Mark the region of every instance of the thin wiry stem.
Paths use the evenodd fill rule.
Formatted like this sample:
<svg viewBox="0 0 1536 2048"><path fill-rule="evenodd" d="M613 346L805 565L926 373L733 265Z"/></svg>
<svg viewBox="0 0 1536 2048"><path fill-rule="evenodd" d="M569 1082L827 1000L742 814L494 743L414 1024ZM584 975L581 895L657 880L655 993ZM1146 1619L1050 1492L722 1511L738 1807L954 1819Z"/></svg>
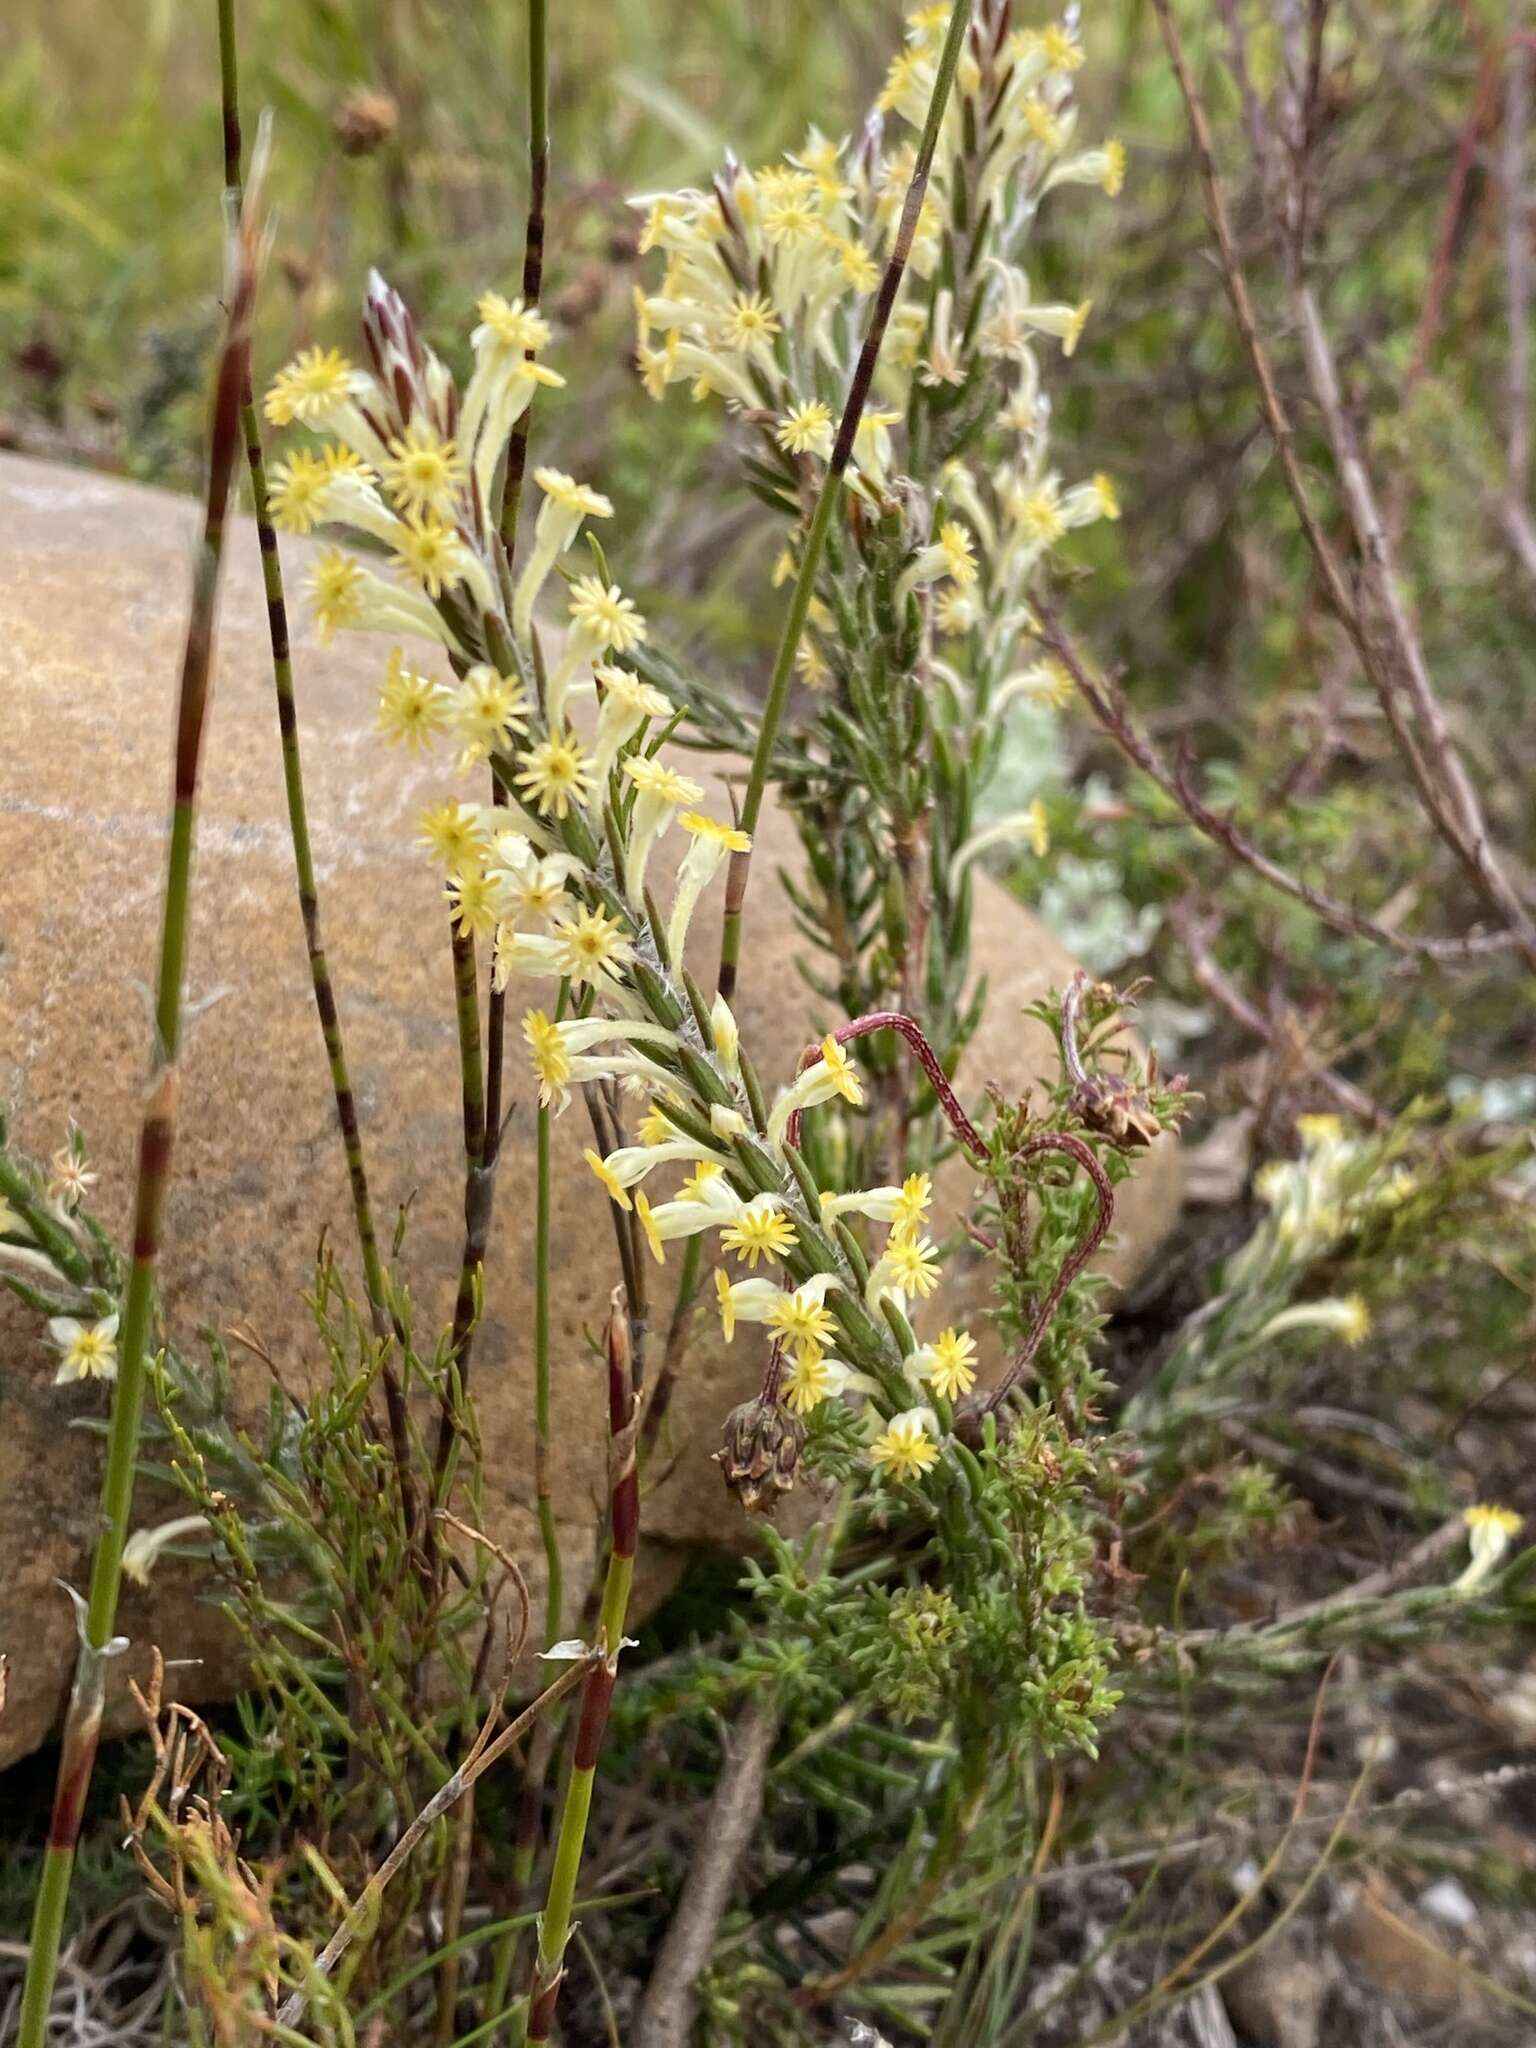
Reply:
<svg viewBox="0 0 1536 2048"><path fill-rule="evenodd" d="M535 308L541 299L549 159L547 40L547 0L528 0L529 190L521 295L527 308ZM503 485L500 531L508 563L514 553L528 443L531 404L517 423L509 446Z"/></svg>
<svg viewBox="0 0 1536 2048"><path fill-rule="evenodd" d="M550 1304L551 1267L551 1109L541 1104L537 1114L534 1270L535 1423L534 1454L537 1512L546 1561L546 1647L560 1639L563 1599L563 1560L554 1512L550 1467L551 1445Z"/></svg>
<svg viewBox="0 0 1536 2048"><path fill-rule="evenodd" d="M158 1256L174 1134L195 821L230 494L240 454L240 401L249 379L251 319L260 265L261 237L248 210L235 242L224 338L214 388L202 535L195 560L192 601L177 698L171 821L156 989L150 1073L141 1126L130 1267L88 1597L79 1616L80 1644L65 1724L46 1854L36 1901L20 2023L18 2048L43 2048L76 1848L100 1734L107 1663L117 1647L114 1631L136 1469Z"/></svg>
<svg viewBox="0 0 1536 2048"><path fill-rule="evenodd" d="M1523 506L1529 498L1531 459L1531 299L1530 228L1526 186L1526 155L1530 128L1533 51L1528 0L1510 0L1505 65L1504 124L1501 170L1505 260L1507 348L1505 399L1508 490L1516 503Z"/></svg>
<svg viewBox="0 0 1536 2048"><path fill-rule="evenodd" d="M609 1418L610 1550L596 1644L597 1656L587 1666L561 1817L530 1984L527 2044L532 2048L550 2038L564 1972L564 1955L573 1929L572 1914L596 1773L616 1679L638 1540L640 1498L637 1461L633 1365L625 1291L617 1287L611 1295L606 1340Z"/></svg>
<svg viewBox="0 0 1536 2048"><path fill-rule="evenodd" d="M1291 187L1278 195L1287 226L1284 241L1299 343L1331 448L1368 588L1386 631L1390 660L1383 659L1370 623L1348 590L1341 567L1315 516L1294 447L1293 435L1258 330L1220 185L1210 124L1168 0L1153 0L1167 55L1187 111L1207 213L1239 334L1250 361L1263 411L1297 515L1337 616L1351 640L1432 825L1509 932L1526 963L1536 965L1536 926L1494 847L1478 795L1448 729L1399 580L1394 552L1368 470L1346 411L1330 341L1304 268L1299 232L1301 165L1293 165ZM1282 163L1286 151L1271 148L1256 97L1244 97L1261 166Z"/></svg>
<svg viewBox="0 0 1536 2048"><path fill-rule="evenodd" d="M433 1496L441 1503L457 1433L456 1410L467 1379L488 1230L493 1179L484 1166L488 1133L480 1027L476 951L473 937L454 924L451 934L465 1167L464 1200L465 1233L450 1335L451 1371L457 1378L457 1390L445 1386L434 1460Z"/></svg>
<svg viewBox="0 0 1536 2048"><path fill-rule="evenodd" d="M1116 686L1091 670L1049 602L1037 597L1035 608L1040 640L1060 660L1095 719L1123 753L1171 799L1192 826L1271 887L1299 901L1333 929L1411 956L1450 962L1484 958L1516 946L1517 934L1507 930L1476 932L1457 938L1433 938L1401 933L1293 875L1252 842L1230 813L1214 811L1195 790L1188 761L1170 762L1136 721Z"/></svg>
<svg viewBox="0 0 1536 2048"><path fill-rule="evenodd" d="M955 0L896 236L870 315L868 327L853 374L834 446L802 547L798 570L778 645L740 817L741 829L750 837L756 832L770 765L814 591L815 580L871 386L886 328L908 261L971 10L971 0ZM750 845L745 852L732 852L729 866L717 988L726 1001L733 997L739 970L743 921L751 858Z"/></svg>
<svg viewBox="0 0 1536 2048"><path fill-rule="evenodd" d="M329 1976L356 1936L372 1922L384 1889L408 1859L433 1823L449 1810L475 1785L479 1778L517 1742L545 1710L566 1696L591 1669L600 1667L601 1660L594 1655L573 1662L492 1740L489 1733L501 1711L498 1700L468 1756L432 1795L367 1882L339 1926L315 1960L314 1975L321 1978ZM276 2014L278 2025L293 2028L302 2020L308 1997L303 1990L294 1992Z"/></svg>
<svg viewBox="0 0 1536 2048"><path fill-rule="evenodd" d="M322 937L319 902L310 831L283 572L271 512L260 426L249 377L241 395L240 420L251 484L266 603L288 823L307 957L346 1165L350 1197L374 1335L382 1342L390 1340L392 1325L361 1133L333 978ZM243 191L242 145L233 0L217 0L225 186L238 208ZM409 1431L400 1379L393 1360L386 1360L381 1376L395 1466L408 1528L417 1526L415 1492L410 1473ZM433 1539L430 1524L421 1531L428 1556Z"/></svg>

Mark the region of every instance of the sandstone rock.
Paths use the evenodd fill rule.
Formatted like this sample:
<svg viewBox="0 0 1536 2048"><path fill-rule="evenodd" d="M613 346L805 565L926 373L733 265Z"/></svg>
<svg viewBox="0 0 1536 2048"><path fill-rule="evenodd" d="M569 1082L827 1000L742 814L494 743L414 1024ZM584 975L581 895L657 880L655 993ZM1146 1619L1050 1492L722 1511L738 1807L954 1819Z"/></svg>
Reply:
<svg viewBox="0 0 1536 2048"><path fill-rule="evenodd" d="M147 1037L138 988L153 972L168 784L170 706L185 613L194 506L165 493L17 458L0 458L0 1043L0 1100L12 1103L17 1143L46 1156L74 1113L89 1134L102 1216L118 1232L126 1222ZM190 1351L202 1326L250 1328L298 1386L315 1349L301 1297L322 1228L348 1246L349 1210L292 884L255 537L244 520L233 529L199 832L188 997L202 1008L186 1037L175 1167L161 1276L167 1322ZM357 639L322 651L301 626L296 639L302 726L324 918L383 1228L412 1200L404 1257L423 1329L446 1316L460 1243L460 1133L447 933L433 872L413 846L415 813L446 788L446 765L387 750L371 728L383 644ZM11 1702L0 1731L0 1763L33 1748L55 1722L71 1669L71 1617L55 1580L83 1580L95 1509L99 1441L71 1425L107 1409L103 1388L56 1388L30 1312L0 1295L0 1643L12 1656ZM530 1308L531 1094L518 1045L509 1050L510 1129L473 1377L485 1439L487 1523L540 1587L532 1508ZM555 1475L573 1586L584 1584L603 1467L602 1392L582 1331L598 1326L616 1270L604 1197L579 1160L590 1134L579 1102L556 1126ZM741 1521L708 1461L724 1414L750 1391L759 1357L750 1341L724 1350L703 1318L671 1415L672 1458L645 1502L642 1598L655 1602L690 1544L740 1542ZM1057 942L986 880L978 883L973 955L992 995L966 1074L1020 1089L1049 1068L1047 1034L1019 1013L1074 965ZM771 808L764 817L739 1018L768 1087L787 1076L817 1020L794 966L796 939L771 877L799 860L791 822ZM175 1658L205 1658L178 1678L191 1696L227 1694L237 1679L231 1648L189 1569L168 1568L124 1600L123 1630ZM1159 1146L1122 1200L1110 1271L1123 1280L1161 1237L1179 1200L1178 1153ZM236 1355L237 1389L254 1406L266 1397L261 1367ZM967 1185L962 1163L940 1187L951 1211ZM298 585L308 547L287 545L290 585ZM718 904L705 903L697 928L718 930ZM145 1490L140 1520L166 1512Z"/></svg>

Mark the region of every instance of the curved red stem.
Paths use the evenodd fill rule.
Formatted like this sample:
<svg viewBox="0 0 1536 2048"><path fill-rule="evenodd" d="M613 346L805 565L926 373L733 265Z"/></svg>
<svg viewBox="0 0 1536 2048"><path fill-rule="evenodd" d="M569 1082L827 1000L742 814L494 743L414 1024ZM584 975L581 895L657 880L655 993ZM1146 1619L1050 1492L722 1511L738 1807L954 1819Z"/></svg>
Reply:
<svg viewBox="0 0 1536 2048"><path fill-rule="evenodd" d="M1015 1157L1021 1162L1043 1151L1065 1152L1087 1172L1097 1195L1097 1210L1091 1225L1063 1263L1052 1286L1041 1301L1022 1346L982 1409L983 1414L995 1414L1037 1353L1046 1332L1070 1285L1105 1239L1113 1220L1114 1204L1113 1187L1100 1161L1082 1139L1066 1133L1041 1133L1024 1145Z"/></svg>
<svg viewBox="0 0 1536 2048"><path fill-rule="evenodd" d="M964 1111L937 1056L915 1020L903 1012L885 1011L869 1013L838 1026L831 1035L840 1046L883 1029L895 1030L920 1064L955 1135L979 1166L986 1164L990 1156L986 1143ZM802 1114L796 1111L787 1121L786 1142L798 1148ZM821 1056L820 1043L806 1047L795 1069L800 1074Z"/></svg>

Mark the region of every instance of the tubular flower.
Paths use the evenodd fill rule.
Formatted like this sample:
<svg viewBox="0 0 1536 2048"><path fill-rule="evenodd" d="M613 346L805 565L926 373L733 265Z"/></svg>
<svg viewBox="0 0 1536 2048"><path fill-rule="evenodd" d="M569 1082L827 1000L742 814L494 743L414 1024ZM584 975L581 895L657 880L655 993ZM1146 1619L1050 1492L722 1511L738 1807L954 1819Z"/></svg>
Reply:
<svg viewBox="0 0 1536 2048"><path fill-rule="evenodd" d="M339 351L314 347L301 351L273 380L264 400L264 413L270 424L281 427L296 423L315 428L326 426L337 411L370 385L366 373L356 370Z"/></svg>
<svg viewBox="0 0 1536 2048"><path fill-rule="evenodd" d="M534 471L534 480L543 495L536 523L534 546L514 594L513 627L520 640L528 640L535 602L557 559L571 546L586 518L610 518L614 510L609 498L556 469L544 466Z"/></svg>
<svg viewBox="0 0 1536 2048"><path fill-rule="evenodd" d="M1468 1530L1471 1559L1454 1583L1456 1590L1467 1593L1477 1590L1496 1569L1522 1525L1522 1518L1512 1510L1493 1505L1478 1504L1465 1510L1463 1520Z"/></svg>
<svg viewBox="0 0 1536 2048"><path fill-rule="evenodd" d="M656 1069L640 1054L626 1050L596 1056L594 1049L607 1043L627 1047L643 1047L647 1043L675 1047L675 1035L652 1022L594 1018L552 1022L545 1012L535 1010L526 1013L521 1024L540 1086L540 1104L560 1110L567 1106L570 1089L585 1082L630 1073L648 1073L654 1076Z"/></svg>
<svg viewBox="0 0 1536 2048"><path fill-rule="evenodd" d="M47 1324L48 1334L63 1355L53 1383L65 1384L82 1379L112 1380L116 1377L118 1361L116 1345L119 1317L115 1312L89 1325L69 1317L52 1317Z"/></svg>
<svg viewBox="0 0 1536 2048"><path fill-rule="evenodd" d="M805 1109L838 1097L855 1107L863 1104L863 1088L857 1073L843 1047L829 1034L822 1042L819 1057L798 1076L789 1088L781 1093L770 1114L767 1134L771 1144L782 1144L791 1117Z"/></svg>
<svg viewBox="0 0 1536 2048"><path fill-rule="evenodd" d="M870 1446L870 1461L878 1471L898 1481L921 1476L938 1462L940 1448L935 1440L936 1420L928 1409L918 1408L895 1415Z"/></svg>
<svg viewBox="0 0 1536 2048"><path fill-rule="evenodd" d="M818 1275L792 1292L778 1292L764 1319L785 1345L798 1356L820 1352L826 1348L835 1328L834 1318L824 1305L825 1287L817 1288L817 1281L829 1280L829 1276Z"/></svg>
<svg viewBox="0 0 1536 2048"><path fill-rule="evenodd" d="M449 521L465 482L465 466L452 439L441 438L427 422L415 419L399 436L387 442L388 458L381 468L382 480L395 504L406 514Z"/></svg>
<svg viewBox="0 0 1536 2048"><path fill-rule="evenodd" d="M781 1203L772 1194L764 1193L742 1206L733 1223L721 1233L721 1244L754 1270L760 1257L772 1261L779 1259L797 1243L796 1232Z"/></svg>
<svg viewBox="0 0 1536 2048"><path fill-rule="evenodd" d="M943 1399L953 1401L968 1393L977 1378L973 1361L976 1351L975 1340L968 1334L951 1327L945 1329L936 1340L921 1348L908 1363L914 1377L925 1382Z"/></svg>
<svg viewBox="0 0 1536 2048"><path fill-rule="evenodd" d="M674 708L670 699L629 670L596 663L592 673L602 688L602 702L592 750L597 778L605 779L620 751L643 730L648 721L670 718Z"/></svg>
<svg viewBox="0 0 1536 2048"><path fill-rule="evenodd" d="M704 793L701 784L679 774L651 756L630 755L624 763L624 775L634 784L635 796L624 876L625 893L632 905L643 902L645 872L651 850L680 808L698 803Z"/></svg>
<svg viewBox="0 0 1536 2048"><path fill-rule="evenodd" d="M575 735L568 731L552 733L523 757L523 766L515 778L518 787L526 791L542 816L564 820L573 802L585 805L591 792L593 775L591 759L582 753Z"/></svg>
<svg viewBox="0 0 1536 2048"><path fill-rule="evenodd" d="M451 725L472 759L481 759L509 744L513 734L527 731L528 711L520 679L503 676L488 664L479 664L470 669L452 696Z"/></svg>
<svg viewBox="0 0 1536 2048"><path fill-rule="evenodd" d="M826 1353L806 1351L796 1357L783 1382L783 1399L795 1415L803 1417L829 1398L834 1398L844 1390L850 1378L849 1369L845 1363Z"/></svg>
<svg viewBox="0 0 1536 2048"><path fill-rule="evenodd" d="M776 430L775 437L780 447L792 454L811 454L825 459L831 455L833 444L833 430L831 410L823 401L817 400L795 407L784 415Z"/></svg>
<svg viewBox="0 0 1536 2048"><path fill-rule="evenodd" d="M935 1291L940 1275L940 1268L935 1248L929 1239L894 1232L870 1276L865 1295L871 1305L877 1305L883 1295L896 1295L899 1305L913 1295L926 1300Z"/></svg>
<svg viewBox="0 0 1536 2048"><path fill-rule="evenodd" d="M477 869L450 874L447 883L451 921L461 935L470 938L485 938L494 935L498 924L495 884Z"/></svg>
<svg viewBox="0 0 1536 2048"><path fill-rule="evenodd" d="M485 848L480 832L478 812L474 807L461 802L445 801L420 813L418 839L440 866L454 870L476 865L483 859Z"/></svg>
<svg viewBox="0 0 1536 2048"><path fill-rule="evenodd" d="M584 910L573 920L556 923L551 934L558 947L557 963L559 971L575 986L600 986L633 960L634 948L619 920L596 910Z"/></svg>
<svg viewBox="0 0 1536 2048"><path fill-rule="evenodd" d="M727 853L750 851L750 835L695 810L684 810L678 815L678 823L690 836L690 844L679 869L667 934L669 953L674 961L682 961L693 914L701 896Z"/></svg>
<svg viewBox="0 0 1536 2048"><path fill-rule="evenodd" d="M450 729L454 701L450 692L429 678L404 666L401 650L395 648L390 656L377 710L377 725L390 744L403 744L410 753L420 751Z"/></svg>

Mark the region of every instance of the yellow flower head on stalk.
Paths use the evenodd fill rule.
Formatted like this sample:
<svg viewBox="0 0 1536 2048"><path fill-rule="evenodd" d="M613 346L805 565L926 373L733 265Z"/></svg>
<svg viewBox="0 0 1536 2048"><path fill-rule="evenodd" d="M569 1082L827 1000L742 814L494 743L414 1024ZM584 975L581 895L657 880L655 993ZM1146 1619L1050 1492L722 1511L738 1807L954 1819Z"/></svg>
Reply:
<svg viewBox="0 0 1536 2048"><path fill-rule="evenodd" d="M458 529L431 513L411 512L404 518L397 550L391 562L411 574L432 598L440 596L444 588L462 580L468 552Z"/></svg>
<svg viewBox="0 0 1536 2048"><path fill-rule="evenodd" d="M773 1262L793 1248L797 1241L794 1228L780 1203L771 1194L762 1194L745 1206L734 1221L721 1235L721 1245L755 1270L760 1257Z"/></svg>
<svg viewBox="0 0 1536 2048"><path fill-rule="evenodd" d="M469 869L450 874L447 883L451 921L463 937L486 938L494 935L499 921L498 894L494 881L477 869Z"/></svg>
<svg viewBox="0 0 1536 2048"><path fill-rule="evenodd" d="M834 1319L817 1294L802 1287L780 1296L766 1317L767 1324L797 1356L824 1351L835 1331Z"/></svg>
<svg viewBox="0 0 1536 2048"><path fill-rule="evenodd" d="M950 577L960 587L970 587L978 578L973 538L967 529L959 522L948 521L941 528L938 545L942 549Z"/></svg>
<svg viewBox="0 0 1536 2048"><path fill-rule="evenodd" d="M466 467L452 439L442 439L426 421L414 420L401 436L388 441L388 459L382 466L382 479L396 505L406 513L448 520L466 480Z"/></svg>
<svg viewBox="0 0 1536 2048"><path fill-rule="evenodd" d="M1463 1520L1468 1531L1470 1560L1454 1583L1455 1590L1467 1594L1475 1592L1500 1564L1511 1542L1523 1525L1521 1516L1509 1509L1490 1504L1477 1504L1464 1511Z"/></svg>
<svg viewBox="0 0 1536 2048"><path fill-rule="evenodd" d="M65 1384L82 1379L112 1380L116 1377L118 1362L116 1345L119 1317L115 1312L89 1326L69 1317L51 1318L47 1325L49 1336L63 1354L54 1384Z"/></svg>
<svg viewBox="0 0 1536 2048"><path fill-rule="evenodd" d="M1085 63L1085 52L1071 31L1065 25L1053 24L1041 31L1040 39L1048 67L1054 71L1068 73L1076 71Z"/></svg>
<svg viewBox="0 0 1536 2048"><path fill-rule="evenodd" d="M543 1011L529 1011L522 1020L522 1031L530 1050L535 1071L540 1083L540 1102L546 1108L560 1096L572 1078L572 1058L557 1027Z"/></svg>
<svg viewBox="0 0 1536 2048"><path fill-rule="evenodd" d="M319 425L335 407L349 400L357 389L359 374L339 350L314 347L301 351L274 379L263 402L267 422L280 428L295 423Z"/></svg>
<svg viewBox="0 0 1536 2048"><path fill-rule="evenodd" d="M471 806L449 799L420 813L418 839L438 865L455 870L474 865L481 856L481 837L477 814Z"/></svg>
<svg viewBox="0 0 1536 2048"><path fill-rule="evenodd" d="M793 454L811 454L824 459L830 456L833 445L832 415L829 407L822 400L814 400L791 409L781 420L776 430L775 438L780 447ZM783 580L775 570L775 582ZM794 565L790 560L789 569L791 573Z"/></svg>
<svg viewBox="0 0 1536 2048"><path fill-rule="evenodd" d="M929 1239L908 1234L898 1235L893 1231L880 1262L886 1269L892 1282L905 1294L925 1299L932 1295L939 1282L940 1268L935 1247Z"/></svg>
<svg viewBox="0 0 1536 2048"><path fill-rule="evenodd" d="M926 1380L942 1398L952 1401L967 1393L975 1382L976 1374L973 1362L977 1346L969 1334L950 1327L918 1354L926 1368Z"/></svg>
<svg viewBox="0 0 1536 2048"><path fill-rule="evenodd" d="M52 1172L46 1190L49 1199L71 1213L75 1211L100 1177L87 1169L84 1159L78 1156L71 1144L67 1144L51 1155ZM22 1228L20 1221L0 1197L0 1232Z"/></svg>
<svg viewBox="0 0 1536 2048"><path fill-rule="evenodd" d="M896 1241L917 1235L923 1229L932 1199L932 1178L927 1172L918 1171L909 1175L903 1183L892 1221L891 1238Z"/></svg>
<svg viewBox="0 0 1536 2048"><path fill-rule="evenodd" d="M269 506L274 523L282 530L302 535L310 533L325 518L324 503L333 473L325 457L297 448L284 460L275 464L271 472Z"/></svg>
<svg viewBox="0 0 1536 2048"><path fill-rule="evenodd" d="M573 624L589 643L604 652L626 653L643 643L647 636L646 622L633 602L624 596L617 585L605 585L598 577L584 576L572 583L569 610Z"/></svg>
<svg viewBox="0 0 1536 2048"><path fill-rule="evenodd" d="M852 1106L862 1107L864 1097L861 1080L846 1052L833 1035L829 1034L821 1043L820 1058L835 1093Z"/></svg>
<svg viewBox="0 0 1536 2048"><path fill-rule="evenodd" d="M1117 521L1121 516L1121 507L1114 483L1106 473L1096 472L1091 480L1091 487L1097 499L1102 517L1110 521Z"/></svg>
<svg viewBox="0 0 1536 2048"><path fill-rule="evenodd" d="M488 291L476 302L481 324L471 335L472 343L505 354L536 353L548 345L552 334L549 324L536 310L526 307L521 297L509 301L498 292Z"/></svg>
<svg viewBox="0 0 1536 2048"><path fill-rule="evenodd" d="M749 835L734 825L728 825L703 813L687 810L679 813L678 824L689 834L718 846L724 851L745 853L750 850L751 842Z"/></svg>
<svg viewBox="0 0 1536 2048"><path fill-rule="evenodd" d="M792 1412L802 1417L841 1392L849 1377L847 1368L842 1362L824 1353L806 1352L797 1356L783 1382L783 1398Z"/></svg>
<svg viewBox="0 0 1536 2048"><path fill-rule="evenodd" d="M1048 151L1058 151L1063 147L1064 138L1060 123L1055 114L1039 96L1032 96L1023 102L1021 110L1024 121L1035 141Z"/></svg>
<svg viewBox="0 0 1536 2048"><path fill-rule="evenodd" d="M1067 528L1060 509L1059 496L1055 489L1047 486L1025 496L1017 507L1018 524L1028 539L1042 545L1050 545L1062 538Z"/></svg>
<svg viewBox="0 0 1536 2048"><path fill-rule="evenodd" d="M760 294L738 293L722 327L722 339L728 348L742 352L767 349L781 330L781 324L770 302Z"/></svg>
<svg viewBox="0 0 1536 2048"><path fill-rule="evenodd" d="M591 790L591 763L581 750L575 735L568 730L561 733L553 733L527 753L521 770L514 779L536 805L542 816L564 819L572 803L585 804Z"/></svg>
<svg viewBox="0 0 1536 2048"><path fill-rule="evenodd" d="M471 668L453 694L451 717L456 734L478 758L506 745L512 734L527 730L527 706L521 680L500 675L496 669L486 663Z"/></svg>
<svg viewBox="0 0 1536 2048"><path fill-rule="evenodd" d="M637 1141L643 1146L653 1146L670 1141L676 1134L675 1129L657 1104L653 1101L649 1105L637 1128Z"/></svg>
<svg viewBox="0 0 1536 2048"><path fill-rule="evenodd" d="M575 920L556 924L553 935L560 945L558 963L560 972L576 986L588 985L597 986L634 958L633 947L618 919L596 910L586 909Z"/></svg>
<svg viewBox="0 0 1536 2048"><path fill-rule="evenodd" d="M1102 175L1102 189L1108 197L1117 197L1123 188L1126 165L1126 152L1124 144L1117 139L1111 139L1104 146L1104 167Z"/></svg>
<svg viewBox="0 0 1536 2048"><path fill-rule="evenodd" d="M454 701L450 693L435 681L405 666L400 648L391 652L377 713L377 725L390 744L403 744L409 752L419 751L450 729Z"/></svg>
<svg viewBox="0 0 1536 2048"><path fill-rule="evenodd" d="M870 1460L879 1472L899 1481L922 1475L938 1462L939 1448L929 1431L926 1410L914 1409L895 1416L870 1446Z"/></svg>
<svg viewBox="0 0 1536 2048"><path fill-rule="evenodd" d="M356 625L364 613L362 596L366 573L361 564L338 548L325 549L314 564L308 576L313 615L323 644L329 644L336 631Z"/></svg>

